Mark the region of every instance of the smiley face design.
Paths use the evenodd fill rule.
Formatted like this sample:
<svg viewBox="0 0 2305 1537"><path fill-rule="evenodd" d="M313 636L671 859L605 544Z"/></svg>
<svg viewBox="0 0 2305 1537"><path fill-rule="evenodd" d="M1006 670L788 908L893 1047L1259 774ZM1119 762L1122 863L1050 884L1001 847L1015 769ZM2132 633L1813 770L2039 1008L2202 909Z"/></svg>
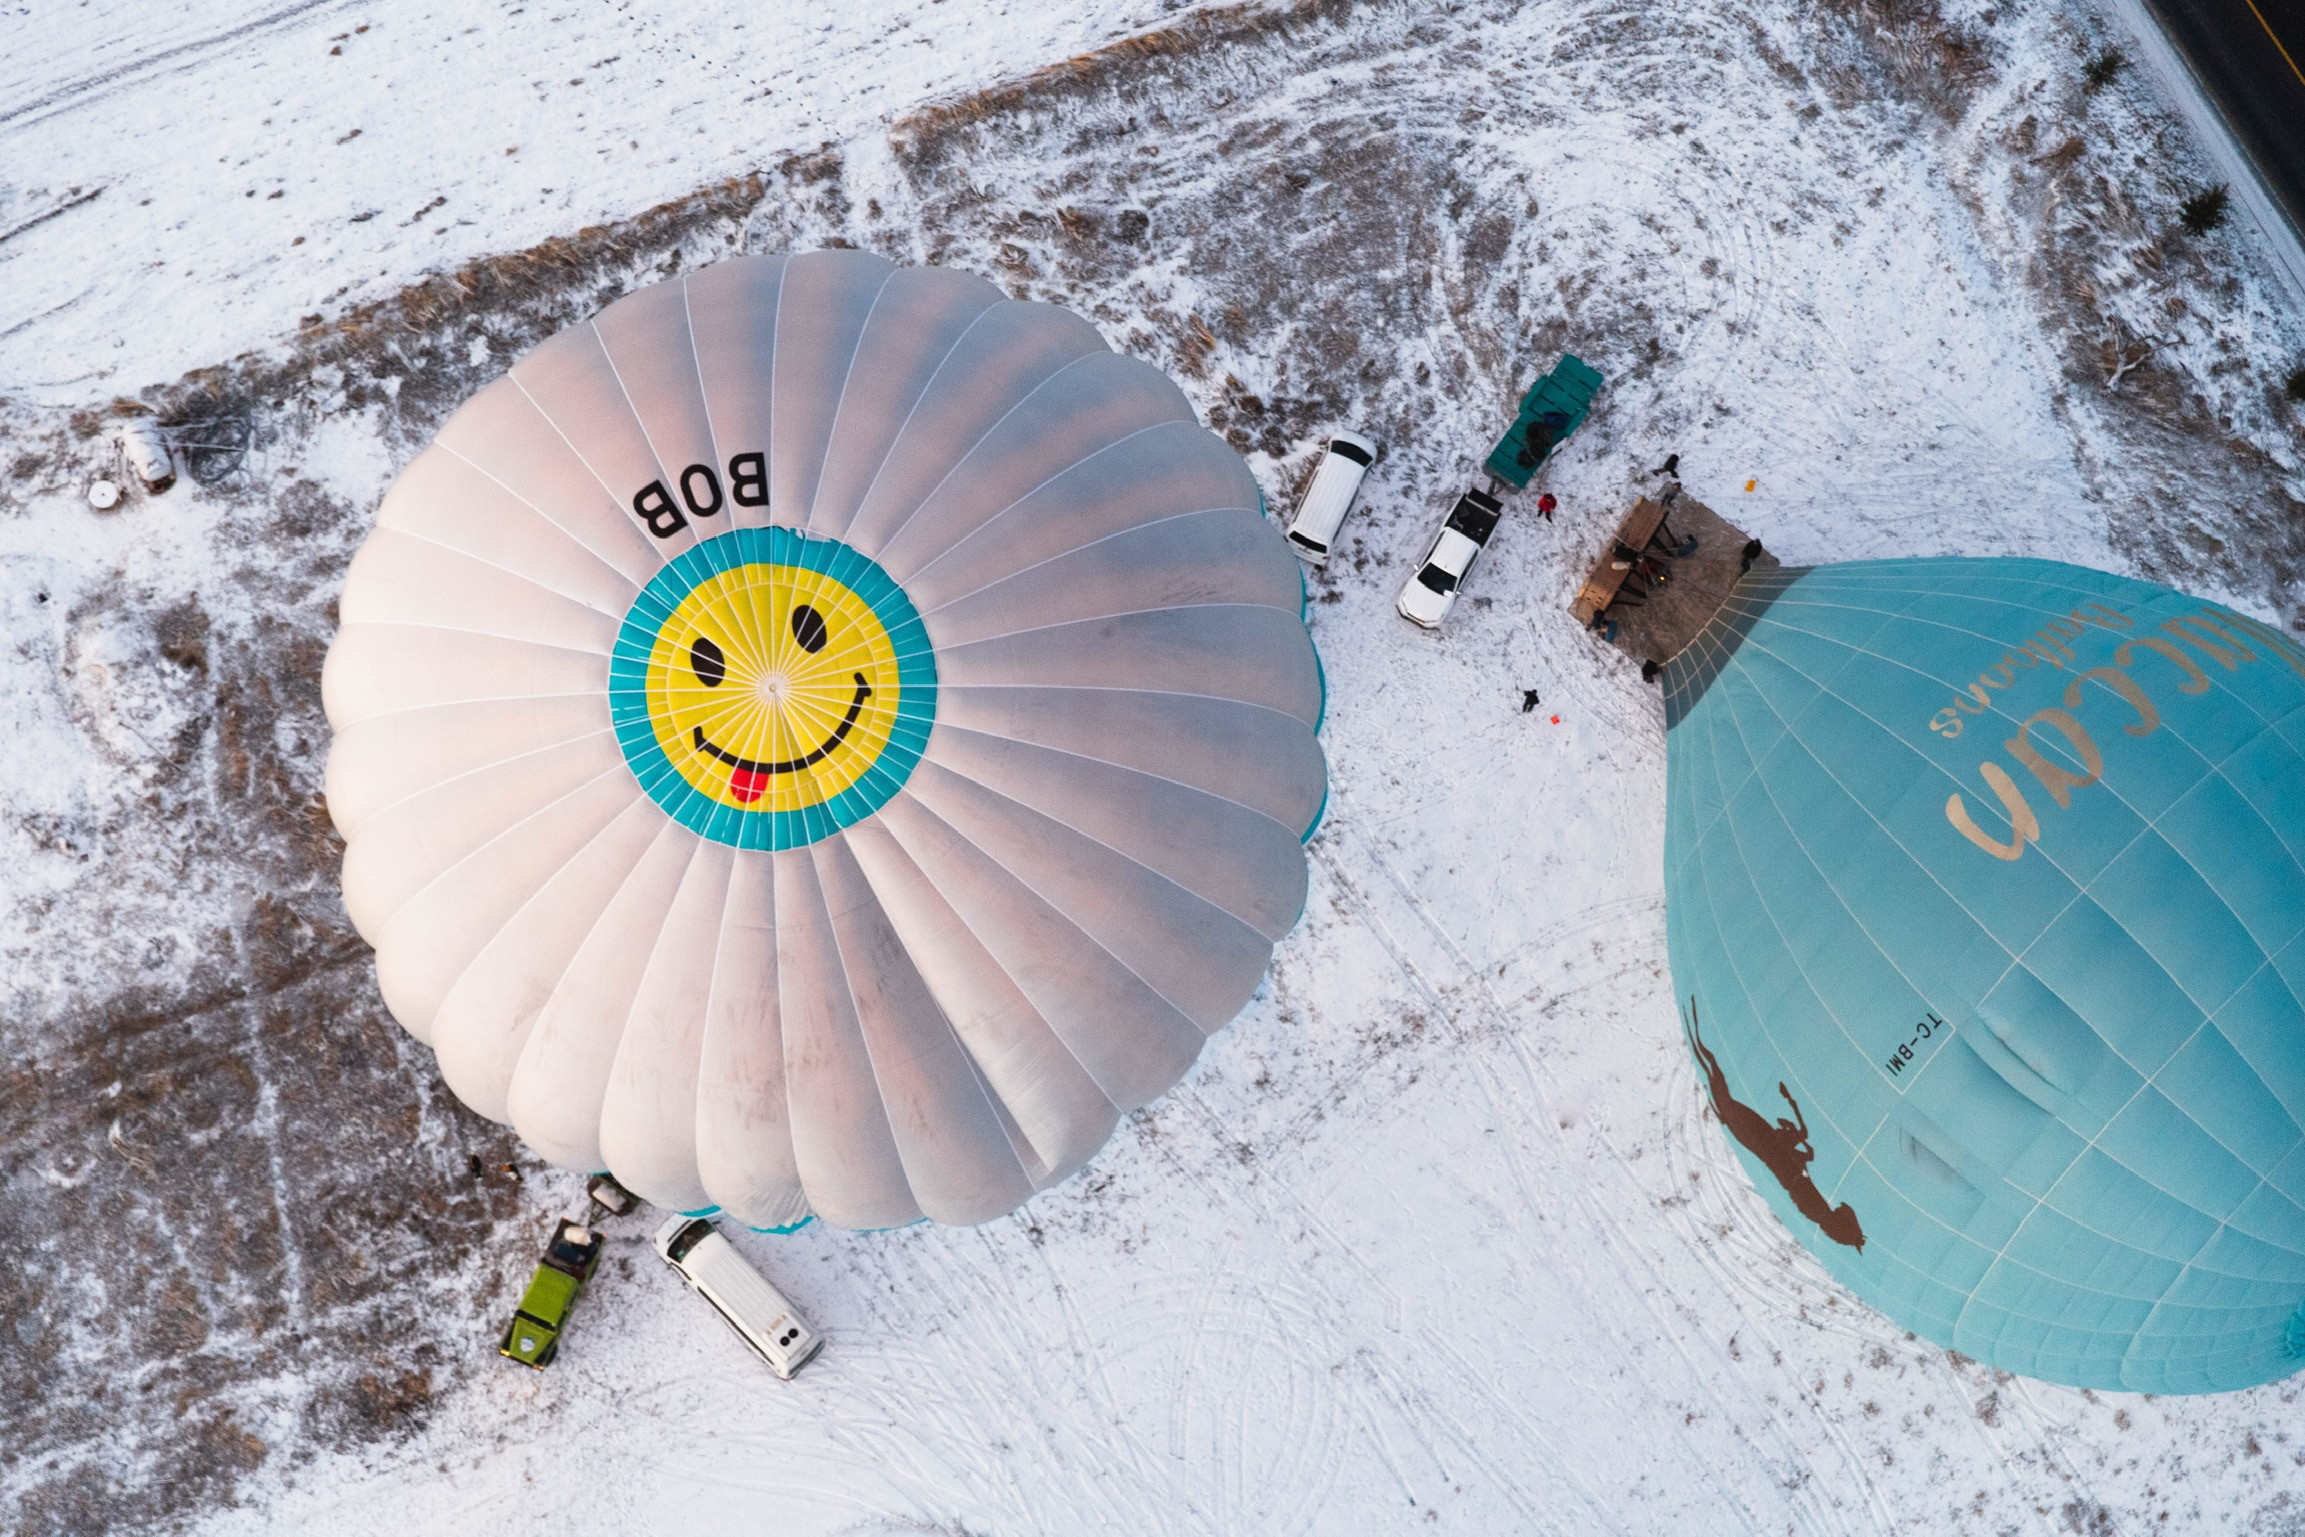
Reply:
<svg viewBox="0 0 2305 1537"><path fill-rule="evenodd" d="M611 712L627 762L653 800L693 831L739 848L777 849L804 846L869 815L899 789L917 762L934 718L935 670L924 629L910 600L876 564L842 543L775 528L734 530L706 541L666 565L633 602L622 627L611 667Z"/></svg>

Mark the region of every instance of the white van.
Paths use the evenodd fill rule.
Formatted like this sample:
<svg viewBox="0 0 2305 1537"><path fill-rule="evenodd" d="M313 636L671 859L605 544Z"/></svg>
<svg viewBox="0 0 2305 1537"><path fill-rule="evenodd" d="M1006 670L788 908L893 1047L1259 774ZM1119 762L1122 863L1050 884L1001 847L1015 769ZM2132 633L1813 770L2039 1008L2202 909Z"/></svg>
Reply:
<svg viewBox="0 0 2305 1537"><path fill-rule="evenodd" d="M1329 440L1322 458L1306 488L1286 536L1300 559L1318 567L1326 564L1333 541L1351 507L1365 473L1380 449L1375 442L1352 432L1339 432Z"/></svg>
<svg viewBox="0 0 2305 1537"><path fill-rule="evenodd" d="M818 1353L823 1340L801 1319L780 1292L756 1271L708 1219L674 1216L660 1228L654 1239L658 1253L702 1295L779 1377L788 1380Z"/></svg>

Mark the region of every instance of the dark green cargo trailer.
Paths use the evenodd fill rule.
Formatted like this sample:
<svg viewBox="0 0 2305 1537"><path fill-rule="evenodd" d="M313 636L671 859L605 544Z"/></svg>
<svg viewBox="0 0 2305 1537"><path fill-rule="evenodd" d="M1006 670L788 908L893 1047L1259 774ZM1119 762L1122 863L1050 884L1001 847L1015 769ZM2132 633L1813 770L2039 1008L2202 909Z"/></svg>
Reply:
<svg viewBox="0 0 2305 1537"><path fill-rule="evenodd" d="M1605 380L1600 373L1573 355L1564 355L1549 374L1539 379L1523 397L1516 420L1483 464L1487 474L1518 489L1525 488L1535 471L1585 420L1594 396Z"/></svg>

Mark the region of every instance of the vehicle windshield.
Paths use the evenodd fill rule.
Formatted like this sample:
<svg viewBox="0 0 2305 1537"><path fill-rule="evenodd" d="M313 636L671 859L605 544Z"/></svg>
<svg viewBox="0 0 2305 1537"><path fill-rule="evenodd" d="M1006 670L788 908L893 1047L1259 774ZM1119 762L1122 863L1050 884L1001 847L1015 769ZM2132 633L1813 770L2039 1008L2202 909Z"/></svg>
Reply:
<svg viewBox="0 0 2305 1537"><path fill-rule="evenodd" d="M579 1229L572 1232L565 1231L555 1237L548 1247L547 1257L551 1262L573 1270L581 1270L591 1258L593 1247L589 1235Z"/></svg>
<svg viewBox="0 0 2305 1537"><path fill-rule="evenodd" d="M667 1247L666 1253L670 1261L677 1264L684 1261L690 1251L705 1237L715 1231L709 1221L698 1219L680 1231Z"/></svg>
<svg viewBox="0 0 2305 1537"><path fill-rule="evenodd" d="M1417 581L1437 594L1445 595L1454 591L1458 584L1458 577L1443 570L1435 564L1428 564L1418 572Z"/></svg>

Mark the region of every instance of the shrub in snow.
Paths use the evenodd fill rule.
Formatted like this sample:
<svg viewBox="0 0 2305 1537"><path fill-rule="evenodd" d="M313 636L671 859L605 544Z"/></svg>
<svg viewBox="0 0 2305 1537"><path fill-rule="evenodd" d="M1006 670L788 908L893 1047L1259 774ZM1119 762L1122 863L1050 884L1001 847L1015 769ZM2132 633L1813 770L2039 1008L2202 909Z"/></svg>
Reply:
<svg viewBox="0 0 2305 1537"><path fill-rule="evenodd" d="M2216 184L2193 194L2180 205L2181 224L2188 234L2197 237L2204 236L2220 226L2224 219L2229 198L2228 188L2223 184Z"/></svg>

